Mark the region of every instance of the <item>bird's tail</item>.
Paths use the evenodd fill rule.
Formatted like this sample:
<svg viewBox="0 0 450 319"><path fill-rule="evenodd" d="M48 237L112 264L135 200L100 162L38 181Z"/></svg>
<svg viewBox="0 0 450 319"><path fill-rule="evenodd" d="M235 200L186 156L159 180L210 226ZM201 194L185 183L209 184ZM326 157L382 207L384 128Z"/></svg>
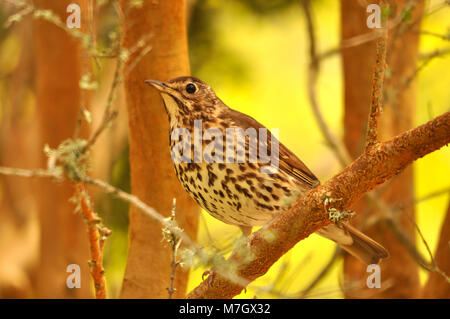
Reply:
<svg viewBox="0 0 450 319"><path fill-rule="evenodd" d="M367 264L379 264L380 259L387 258L389 255L386 249L374 240L369 237L347 223L342 223L338 225L332 224L324 227L318 231L318 234L334 241L349 253Z"/></svg>

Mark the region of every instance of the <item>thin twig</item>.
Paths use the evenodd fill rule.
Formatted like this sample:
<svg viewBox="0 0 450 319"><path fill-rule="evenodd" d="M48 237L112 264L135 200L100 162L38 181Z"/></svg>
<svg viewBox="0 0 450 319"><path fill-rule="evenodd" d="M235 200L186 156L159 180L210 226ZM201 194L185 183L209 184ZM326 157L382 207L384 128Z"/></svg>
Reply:
<svg viewBox="0 0 450 319"><path fill-rule="evenodd" d="M440 275L450 284L450 278L445 272L440 269L436 262L432 252L422 232L415 221L408 214L408 216L410 220L414 225L414 226L418 233L422 241L425 246L430 258L431 262L431 267L430 271L434 271Z"/></svg>
<svg viewBox="0 0 450 319"><path fill-rule="evenodd" d="M427 200L432 198L449 192L450 188L447 188L433 192L425 196L418 199L415 199L406 204L394 206L387 206L383 201L375 200L377 198L367 197L379 212L384 212L380 215L376 216L375 220L367 221L368 226L376 221L383 220L393 233L397 239L406 249L410 255L424 270L437 272L447 280L450 278L439 268L434 260L434 259L428 244L425 239L419 227L412 217L406 213L409 220L414 225L426 247L431 260L431 264L426 260L417 248L415 244L403 230L395 218L396 212L403 209L408 206L416 204L421 201Z"/></svg>
<svg viewBox="0 0 450 319"><path fill-rule="evenodd" d="M450 54L450 48L444 48L440 49L437 49L430 52L423 53L419 55L419 57L421 60L425 60L436 57L444 56Z"/></svg>
<svg viewBox="0 0 450 319"><path fill-rule="evenodd" d="M94 145L98 138L117 116L119 111L115 110L111 111L112 106L114 101L116 97L116 91L123 78L121 74L123 70L123 60L120 55L121 50L122 32L122 26L120 22L119 22L117 30L116 49L119 54L117 54L115 71L114 72L113 79L108 96L106 104L104 110L102 120L98 128L94 132L88 140L84 150L88 150ZM116 13L120 18L120 12L117 5L113 7L116 8Z"/></svg>
<svg viewBox="0 0 450 319"><path fill-rule="evenodd" d="M169 238L168 240L171 245L172 249L172 255L171 270L170 283L168 289L167 287L168 295L168 299L172 299L173 295L176 291L176 289L174 286L176 271L177 266L178 267L179 263L177 260L178 248L179 248L182 241L182 240L178 238L175 234L169 231L170 233ZM172 208L170 221L174 223L176 222L175 218L176 208L176 200L174 197Z"/></svg>
<svg viewBox="0 0 450 319"><path fill-rule="evenodd" d="M323 136L327 144L335 153L338 160L342 166L345 166L351 162L351 158L347 151L338 138L336 138L329 128L322 114L317 95L317 80L320 64L320 60L317 55L316 50L315 32L310 6L310 0L302 0L301 3L305 14L309 39L309 52L310 60L307 85L308 85L308 93L311 106L316 120Z"/></svg>
<svg viewBox="0 0 450 319"><path fill-rule="evenodd" d="M318 274L305 289L295 295L298 295L300 299L306 298L310 293L314 287L324 279L340 256L341 256L342 250L339 246L336 245L336 247L332 256L325 266L322 269Z"/></svg>
<svg viewBox="0 0 450 319"><path fill-rule="evenodd" d="M417 33L421 34L436 37L442 40L446 41L450 41L450 34L441 34L430 31L425 30L421 30Z"/></svg>
<svg viewBox="0 0 450 319"><path fill-rule="evenodd" d="M375 216L368 218L365 224L366 227L374 224L380 221L385 222L399 242L407 251L414 260L425 270L430 271L429 263L426 260L418 250L414 242L410 238L403 230L401 226L397 221L396 217L398 212L400 208L397 208L386 204L383 199L370 193L371 194L367 194L366 198L372 206L374 210L378 212Z"/></svg>
<svg viewBox="0 0 450 319"><path fill-rule="evenodd" d="M318 59L323 60L331 57L336 54L340 53L345 49L355 47L375 40L381 37L383 35L378 30L374 30L363 34L360 34L350 38L342 40L341 44L335 48L328 49L322 53L318 53ZM403 15L400 13L393 19L387 22L386 29L390 30L397 27L400 23L404 22ZM442 9L447 6L445 2L438 5L427 12L424 16L428 17ZM419 21L414 21L410 26L414 25Z"/></svg>
<svg viewBox="0 0 450 319"><path fill-rule="evenodd" d="M32 14L34 18L42 19L51 23L56 26L65 31L70 35L76 38L81 40L80 43L86 46L87 50L91 44L92 39L77 28L69 28L66 23L62 21L60 17L50 10L36 8L34 5L26 1L8 0L3 0L20 9L19 13L11 16L6 20L6 27L8 27L19 21L29 14Z"/></svg>
<svg viewBox="0 0 450 319"><path fill-rule="evenodd" d="M388 64L391 60L391 55L393 54L396 42L399 37L406 32L411 30L413 26L418 25L422 18L421 14L418 15L414 21L410 21L409 17L414 9L418 1L419 0L408 0L403 6L400 10L400 12L398 15L400 18L400 22L397 27L393 30L391 34L389 43L386 44L387 46L386 60ZM385 5L386 1L382 4Z"/></svg>
<svg viewBox="0 0 450 319"><path fill-rule="evenodd" d="M127 50L122 49L121 45L122 37L122 22L119 22L117 41L117 53L116 65L112 83L108 96L104 111L102 120L99 126L89 138L85 148L86 151L93 146L99 137L110 125L118 115L118 110L112 110L113 103L116 98L117 93L117 89L130 72L133 70L142 59L152 48L147 42L153 35L148 35L137 42L134 46ZM136 53L140 48L141 50L139 53L126 68L124 64L130 56ZM113 6L116 8L119 21L123 20L122 14L120 8L117 6Z"/></svg>
<svg viewBox="0 0 450 319"><path fill-rule="evenodd" d="M399 243L406 249L409 254L417 263L421 267L425 270L430 271L432 270L429 264L423 256L418 250L415 244L407 234L403 230L399 224L395 219L386 217L382 220L384 220L386 224L392 232Z"/></svg>
<svg viewBox="0 0 450 319"><path fill-rule="evenodd" d="M87 14L83 15L86 17L86 21L83 21L81 31L89 35L89 42L82 53L81 62L82 76L91 74L91 57L95 61L98 67L98 61L95 55L96 51L96 36L94 22L94 18L93 1L95 0L91 0L87 2ZM89 124L90 116L89 112L90 106L90 93L85 88L81 88L80 93L80 99L81 103L76 122L73 135L73 139L78 139L83 122L83 119L86 119Z"/></svg>
<svg viewBox="0 0 450 319"><path fill-rule="evenodd" d="M399 89L399 90L403 90L407 88L408 88L412 81L419 73L421 71L432 61L436 58L440 57L444 57L446 55L450 54L450 48L446 48L442 49L438 49L420 56L420 60L421 58L422 62L412 73L412 74L405 78L402 85Z"/></svg>
<svg viewBox="0 0 450 319"><path fill-rule="evenodd" d="M435 55L435 56L425 59L424 60L420 66L415 69L411 75L407 78L405 80L402 88L399 89L404 89L408 88L412 81L418 74L421 71L433 60L433 58L440 56L444 56L442 55Z"/></svg>
<svg viewBox="0 0 450 319"><path fill-rule="evenodd" d="M287 291L294 282L295 278L298 278L300 271L309 263L312 258L313 254L313 252L309 252L303 259L299 261L296 267L291 271L291 275L284 279L284 282L279 289L280 292Z"/></svg>
<svg viewBox="0 0 450 319"><path fill-rule="evenodd" d="M59 179L62 177L61 172L56 170L52 171L51 171L47 169L24 169L5 167L0 167L0 175L16 176L21 177L47 177Z"/></svg>
<svg viewBox="0 0 450 319"><path fill-rule="evenodd" d="M432 199L438 196L441 196L446 194L450 194L450 185L446 187L433 191L423 196L418 198L414 198L414 199L409 201L409 202L397 205L394 209L402 209L409 206L418 204L418 203Z"/></svg>

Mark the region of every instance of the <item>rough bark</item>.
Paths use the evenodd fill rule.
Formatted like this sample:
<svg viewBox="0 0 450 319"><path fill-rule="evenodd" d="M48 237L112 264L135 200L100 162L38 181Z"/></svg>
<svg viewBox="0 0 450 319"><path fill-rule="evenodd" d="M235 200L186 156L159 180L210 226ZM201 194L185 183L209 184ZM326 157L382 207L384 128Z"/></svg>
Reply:
<svg viewBox="0 0 450 319"><path fill-rule="evenodd" d="M68 201L73 195L73 189L68 182L57 184L50 180L36 180L35 189L38 199L38 204L41 240L40 245L40 262L35 274L35 296L39 298L87 298L92 296L88 264L89 256L89 245L86 233L86 227L80 215L74 214L74 204ZM46 167L46 157L43 152L44 145L48 144L52 148L56 147L64 140L72 137L79 112L81 101L79 82L82 70L82 49L78 40L72 37L65 31L52 24L41 19L35 19L34 26L35 61L36 69L36 109L40 135L35 152L40 155L40 167ZM61 17L62 21L66 21L67 16L66 7L74 1L68 0L36 0L35 4L38 8L49 9ZM81 268L81 289L68 289L66 285L66 279L68 275L65 268L70 264L78 264ZM86 11L86 1L78 1L82 13Z"/></svg>
<svg viewBox="0 0 450 319"><path fill-rule="evenodd" d="M198 207L182 188L175 175L168 142L168 120L159 94L143 83L145 79L168 80L175 77L189 74L189 69L184 0L169 0L165 1L145 1L141 9L131 9L125 20L123 44L125 48L133 47L143 37L152 34L150 41L152 49L132 71L125 80L126 97L129 122L129 137L132 193L156 209L159 213L169 216L173 197L177 200L176 219L182 229L192 238L196 236ZM162 234L161 225L152 220L133 206L130 210L130 238L128 259L121 294L121 298L167 298L171 271L171 247L161 242ZM177 290L174 296L175 298L184 296L189 273L178 266L174 286ZM120 1L122 9L126 10L128 1ZM133 64L133 56L128 62Z"/></svg>
<svg viewBox="0 0 450 319"><path fill-rule="evenodd" d="M450 202L447 209L446 216L443 223L441 230L439 242L434 256L435 261L440 270L444 272L448 276L450 276ZM423 289L423 298L450 299L450 283L445 280L438 272L431 272L428 279L426 284Z"/></svg>
<svg viewBox="0 0 450 319"><path fill-rule="evenodd" d="M246 243L236 249L227 261L234 270L234 274L250 282L266 273L273 264L299 241L331 222L324 206L324 202L326 198L340 199L326 208L335 208L340 211L351 206L366 193L400 173L415 160L450 143L450 111L435 119L414 129L401 134L386 142L378 144L367 150L350 165L327 182L305 194L288 212L280 214L271 222L260 230L252 234ZM242 291L243 286L227 279L218 272L212 279L204 282L189 293L188 298L231 298Z"/></svg>
<svg viewBox="0 0 450 319"><path fill-rule="evenodd" d="M381 213L365 200L361 200L352 208L361 213L355 223L370 236L382 244L390 253L390 257L381 264L382 281L391 281L392 286L386 289L375 290L366 288L365 283L367 275L366 266L350 255L345 255L344 270L344 286L357 282L363 283L360 288L345 291L346 297L353 298L370 296L376 298L407 298L418 297L420 288L417 263L411 256L405 246L401 244L390 226L381 219L375 224L369 226L365 223L369 217ZM415 107L415 82L411 83L408 87L404 88L403 81L415 71L418 57L418 33L409 32L399 33L398 27L390 30L388 44L388 65L391 75L385 82L385 96L389 97L384 106L380 119L378 134L381 140L386 140L412 127ZM342 50L345 85L345 113L344 120L345 134L344 141L351 155L355 157L360 154L364 145L372 84L372 76L376 55L375 41ZM343 0L341 4L342 38L344 40L371 31L366 27L367 9L357 1ZM409 167L387 185L380 197L386 205L395 205L411 201L414 197L413 170ZM414 217L414 206L406 204L396 220L399 229L413 245L415 241L414 226L410 219ZM421 17L423 10L423 2L418 0L412 13L413 22ZM407 1L397 1L395 6L391 3L392 10L398 14Z"/></svg>

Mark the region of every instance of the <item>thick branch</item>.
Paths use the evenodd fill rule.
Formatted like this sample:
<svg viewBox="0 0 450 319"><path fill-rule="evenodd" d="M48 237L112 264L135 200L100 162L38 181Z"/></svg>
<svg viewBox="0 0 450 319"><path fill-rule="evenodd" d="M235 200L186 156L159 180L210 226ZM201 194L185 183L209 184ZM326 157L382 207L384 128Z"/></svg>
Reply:
<svg viewBox="0 0 450 319"><path fill-rule="evenodd" d="M450 112L448 112L421 126L397 136L389 141L377 144L367 150L349 166L340 173L319 187L310 191L297 202L288 212L281 214L270 223L250 236L245 248L246 254L242 254L242 247L237 248L227 261L233 265L236 275L247 279L251 281L265 274L275 262L298 242L329 223L328 214L325 210L323 202L325 198L338 198L343 199L334 203L336 209L341 209L348 207L367 192L398 174L415 160L446 145L450 142ZM230 298L240 293L243 287L225 279L218 274L211 279L201 284L188 294L187 298Z"/></svg>

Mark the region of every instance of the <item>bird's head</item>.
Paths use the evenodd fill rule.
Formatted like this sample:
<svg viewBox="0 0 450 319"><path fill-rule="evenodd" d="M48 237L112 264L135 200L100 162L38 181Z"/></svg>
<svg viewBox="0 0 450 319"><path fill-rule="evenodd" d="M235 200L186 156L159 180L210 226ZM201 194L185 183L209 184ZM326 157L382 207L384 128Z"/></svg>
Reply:
<svg viewBox="0 0 450 319"><path fill-rule="evenodd" d="M177 119L185 117L198 118L208 116L212 116L223 107L226 107L211 88L211 87L199 79L191 76L186 76L180 77L164 82L153 80L146 80L145 82L158 90L163 98L166 111L170 119Z"/></svg>

